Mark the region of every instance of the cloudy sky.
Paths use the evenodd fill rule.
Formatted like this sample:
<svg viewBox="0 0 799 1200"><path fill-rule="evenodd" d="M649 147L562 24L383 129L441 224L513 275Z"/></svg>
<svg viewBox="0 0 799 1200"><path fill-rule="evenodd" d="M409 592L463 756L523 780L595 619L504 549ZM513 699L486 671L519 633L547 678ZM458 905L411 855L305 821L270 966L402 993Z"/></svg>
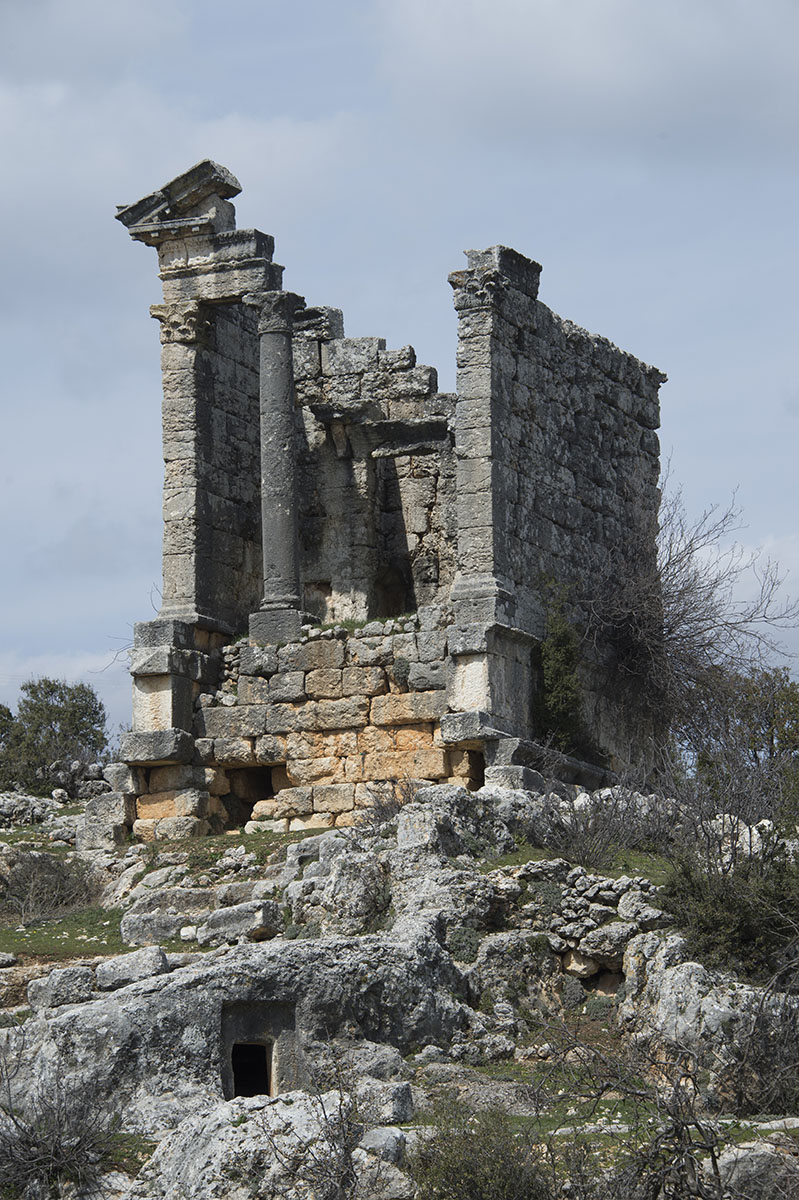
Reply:
<svg viewBox="0 0 799 1200"><path fill-rule="evenodd" d="M273 233L287 288L344 309L348 334L386 336L390 347L414 343L420 360L438 366L442 388L454 388L455 321L446 277L468 248L507 243L543 263L541 298L555 310L664 370L662 444L692 512L737 493L748 526L740 536L781 560L799 592L799 547L794 496L799 408L799 374L795 368L799 119L799 5L793 0L302 0L0 0L0 211L2 415L0 446L0 700L14 706L20 682L38 673L91 682L104 698L113 724L128 722L129 684L123 660L133 625L157 609L160 578L160 391L157 329L146 310L159 299L155 252L131 241L113 213L207 156L227 166L242 181L238 223Z"/></svg>

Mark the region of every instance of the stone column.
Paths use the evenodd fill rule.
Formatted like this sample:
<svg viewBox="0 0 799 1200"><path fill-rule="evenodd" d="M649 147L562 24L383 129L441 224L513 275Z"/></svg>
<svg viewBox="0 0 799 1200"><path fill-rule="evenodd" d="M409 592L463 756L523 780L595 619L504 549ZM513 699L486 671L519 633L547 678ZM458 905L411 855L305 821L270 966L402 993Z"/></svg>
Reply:
<svg viewBox="0 0 799 1200"><path fill-rule="evenodd" d="M293 316L296 310L304 305L303 299L293 293L274 291L247 300L259 306L260 376L261 501L263 560L263 598L258 612L250 615L249 630L251 639L260 645L289 641L299 636L302 621L300 591L296 473L295 402L292 351Z"/></svg>

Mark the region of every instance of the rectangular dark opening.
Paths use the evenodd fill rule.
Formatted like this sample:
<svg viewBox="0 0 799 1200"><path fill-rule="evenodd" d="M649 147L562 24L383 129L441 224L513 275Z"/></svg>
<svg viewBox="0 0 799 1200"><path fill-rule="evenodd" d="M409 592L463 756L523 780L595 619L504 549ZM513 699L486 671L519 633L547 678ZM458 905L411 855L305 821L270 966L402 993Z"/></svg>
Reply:
<svg viewBox="0 0 799 1200"><path fill-rule="evenodd" d="M233 1096L249 1097L271 1094L272 1042L264 1043L234 1043L231 1050L231 1063L233 1079Z"/></svg>

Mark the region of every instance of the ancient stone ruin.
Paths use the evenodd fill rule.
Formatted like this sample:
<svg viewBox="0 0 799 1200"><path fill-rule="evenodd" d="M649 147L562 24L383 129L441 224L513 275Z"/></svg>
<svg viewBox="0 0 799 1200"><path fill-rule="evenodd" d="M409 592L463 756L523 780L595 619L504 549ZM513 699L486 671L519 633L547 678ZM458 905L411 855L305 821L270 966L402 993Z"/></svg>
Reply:
<svg viewBox="0 0 799 1200"><path fill-rule="evenodd" d="M605 569L610 554L640 554L653 546L658 500L658 371L552 313L538 299L540 266L502 245L467 254L467 266L450 276L459 320L456 394L439 393L435 369L417 364L412 346L389 350L381 337L345 337L342 313L283 290L270 235L236 228L232 199L241 188L229 171L207 160L117 214L133 239L157 248L164 301L150 310L160 324L162 348L164 489L163 602L158 618L135 626L133 728L121 745L127 769L117 771L119 821L145 839L204 833L253 822L277 831L350 825L361 810L417 781L523 786L538 751L539 650L553 593L567 594L576 613L592 573ZM641 731L599 644L580 663L583 717L603 765L640 756Z"/></svg>

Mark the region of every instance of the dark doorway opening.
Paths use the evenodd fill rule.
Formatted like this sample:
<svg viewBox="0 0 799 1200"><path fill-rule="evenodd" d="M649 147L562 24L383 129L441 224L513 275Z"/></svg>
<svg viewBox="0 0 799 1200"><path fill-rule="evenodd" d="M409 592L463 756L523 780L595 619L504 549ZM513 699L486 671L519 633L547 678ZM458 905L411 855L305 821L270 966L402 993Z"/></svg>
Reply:
<svg viewBox="0 0 799 1200"><path fill-rule="evenodd" d="M271 1094L272 1056L272 1043L234 1043L231 1052L231 1062L233 1078L233 1096L249 1097Z"/></svg>

